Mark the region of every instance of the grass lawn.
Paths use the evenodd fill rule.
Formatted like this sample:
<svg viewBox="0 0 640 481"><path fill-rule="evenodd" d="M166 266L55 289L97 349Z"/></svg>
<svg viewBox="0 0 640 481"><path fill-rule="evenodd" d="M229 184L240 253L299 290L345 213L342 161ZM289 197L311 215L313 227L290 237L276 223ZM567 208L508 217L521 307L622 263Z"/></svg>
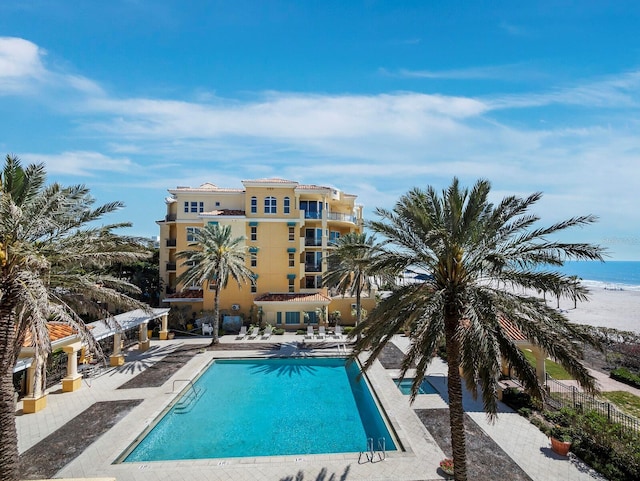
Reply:
<svg viewBox="0 0 640 481"><path fill-rule="evenodd" d="M567 380L574 379L564 369L561 365L549 359L545 359L545 368L547 373L553 378L557 380ZM535 367L535 357L531 351L527 350L523 350L524 355L531 364L531 365Z"/></svg>
<svg viewBox="0 0 640 481"><path fill-rule="evenodd" d="M628 414L636 417L640 417L640 397L625 391L613 391L609 392L602 392L602 396Z"/></svg>

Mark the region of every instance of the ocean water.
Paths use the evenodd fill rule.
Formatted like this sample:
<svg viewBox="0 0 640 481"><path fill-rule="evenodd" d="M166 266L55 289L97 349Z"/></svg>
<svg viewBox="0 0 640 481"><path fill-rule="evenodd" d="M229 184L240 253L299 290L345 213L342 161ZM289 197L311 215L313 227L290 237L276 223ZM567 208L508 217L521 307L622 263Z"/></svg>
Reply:
<svg viewBox="0 0 640 481"><path fill-rule="evenodd" d="M584 261L568 261L563 267L558 270L564 274L569 275L575 275L582 279L586 285L590 285L618 290L640 290L640 262L636 261L608 261L604 262Z"/></svg>

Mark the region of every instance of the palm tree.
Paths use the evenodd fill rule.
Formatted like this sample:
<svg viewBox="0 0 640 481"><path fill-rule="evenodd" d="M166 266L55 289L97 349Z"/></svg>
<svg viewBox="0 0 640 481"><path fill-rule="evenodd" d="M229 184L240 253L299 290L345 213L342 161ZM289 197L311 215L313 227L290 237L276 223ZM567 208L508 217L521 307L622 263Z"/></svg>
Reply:
<svg viewBox="0 0 640 481"><path fill-rule="evenodd" d="M334 288L343 296L348 293L356 298L356 327L362 322L361 296L363 292L370 292L373 287L373 277L384 275L381 270L374 271L372 267L381 251L381 244L377 243L375 236L368 236L364 233L351 232L341 237L337 240L335 248L329 255L327 259L328 265L328 270L323 276L323 285Z"/></svg>
<svg viewBox="0 0 640 481"><path fill-rule="evenodd" d="M46 174L43 164L31 165L24 168L16 157L8 155L0 177L0 437L0 479L11 481L17 480L19 466L14 411L13 369L28 332L31 336L37 363L42 364L51 348L47 327L48 320L62 322L74 327L93 350L97 346L79 315L100 310L98 301L139 307L139 303L127 296L125 292L135 292L135 287L117 278L104 274L103 269L116 262L130 262L145 257L146 253L138 239L116 235L113 230L127 224L109 225L97 228L86 225L123 206L117 201L93 209L94 200L84 186L61 187L58 183L46 186ZM38 372L35 388L36 395L44 384L44 369Z"/></svg>
<svg viewBox="0 0 640 481"><path fill-rule="evenodd" d="M217 344L219 340L219 298L221 290L226 288L230 277L234 279L240 288L242 283L253 282L254 274L245 264L246 249L243 236L232 238L231 226L219 226L215 224L208 224L195 233L195 241L193 245L199 249L182 251L176 254L177 258L186 260L181 265L188 268L176 279L184 286L193 285L202 286L209 283L214 285L214 303L213 336L211 345Z"/></svg>
<svg viewBox="0 0 640 481"><path fill-rule="evenodd" d="M543 392L533 368L502 325L501 320L506 319L515 326L530 340L556 359L589 391L595 391L594 380L580 363L580 346L574 339L596 346L598 342L536 296L522 293L544 291L586 299L587 290L574 280L551 270L568 259L602 259L602 249L596 246L559 242L549 238L567 228L589 224L596 220L593 216L577 217L545 227L537 227L539 218L528 211L542 196L538 192L526 198L507 197L496 205L489 203L490 183L480 179L470 191L459 186L456 178L440 196L431 186L425 190L416 188L401 197L392 210L376 209L381 219L368 225L390 241L376 261L378 268L393 268L397 273L409 268L429 274L424 282L400 286L378 305L352 334L367 330L367 335L356 343L353 355L372 349L364 369L370 367L387 342L406 325L411 325L411 345L403 361L402 376L415 362L416 374L410 399L414 400L433 353L441 342L445 341L448 366L448 391L455 480L467 480L462 381L475 397L479 386L487 415L494 420L497 410L496 395L501 356L509 362L528 391L541 398Z"/></svg>

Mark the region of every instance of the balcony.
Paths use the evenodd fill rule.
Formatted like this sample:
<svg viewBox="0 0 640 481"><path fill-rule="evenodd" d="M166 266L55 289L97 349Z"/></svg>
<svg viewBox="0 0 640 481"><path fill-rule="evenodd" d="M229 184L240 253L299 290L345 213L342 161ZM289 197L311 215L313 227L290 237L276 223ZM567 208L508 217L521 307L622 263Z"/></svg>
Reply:
<svg viewBox="0 0 640 481"><path fill-rule="evenodd" d="M322 264L320 263L305 263L305 272L321 272L322 270Z"/></svg>
<svg viewBox="0 0 640 481"><path fill-rule="evenodd" d="M356 224L356 217L350 214L334 213L330 212L327 217L328 219L329 220L347 222Z"/></svg>
<svg viewBox="0 0 640 481"><path fill-rule="evenodd" d="M305 237L305 246L314 246L319 247L317 246L322 246L322 238L315 238Z"/></svg>
<svg viewBox="0 0 640 481"><path fill-rule="evenodd" d="M169 271L176 271L176 263L174 262L169 262L167 263L166 264L166 270Z"/></svg>
<svg viewBox="0 0 640 481"><path fill-rule="evenodd" d="M306 211L305 209L304 214L304 218L307 219L322 219L322 212L312 211Z"/></svg>
<svg viewBox="0 0 640 481"><path fill-rule="evenodd" d="M165 217L165 221L168 222L176 221L177 215L175 214L167 214Z"/></svg>
<svg viewBox="0 0 640 481"><path fill-rule="evenodd" d="M173 238L175 239L166 239L166 247L176 247L176 245L177 239Z"/></svg>

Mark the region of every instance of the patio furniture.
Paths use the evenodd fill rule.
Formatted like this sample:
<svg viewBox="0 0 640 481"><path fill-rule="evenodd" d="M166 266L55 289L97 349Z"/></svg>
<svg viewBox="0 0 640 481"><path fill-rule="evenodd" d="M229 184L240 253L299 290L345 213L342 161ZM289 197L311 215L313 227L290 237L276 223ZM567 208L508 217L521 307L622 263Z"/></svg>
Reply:
<svg viewBox="0 0 640 481"><path fill-rule="evenodd" d="M262 339L268 339L271 337L273 330L272 326L268 325L267 326L264 331Z"/></svg>
<svg viewBox="0 0 640 481"><path fill-rule="evenodd" d="M203 323L202 326L202 334L205 335L213 335L213 328L212 324L207 323Z"/></svg>
<svg viewBox="0 0 640 481"><path fill-rule="evenodd" d="M241 340L239 339L244 339L247 335L247 327L245 326L241 326L240 330L236 339Z"/></svg>
<svg viewBox="0 0 640 481"><path fill-rule="evenodd" d="M342 339L343 335L342 328L340 325L336 325L335 328L334 337L338 339Z"/></svg>
<svg viewBox="0 0 640 481"><path fill-rule="evenodd" d="M317 338L321 339L320 338L324 339L326 335L326 331L324 326L319 326L317 337Z"/></svg>
<svg viewBox="0 0 640 481"><path fill-rule="evenodd" d="M308 338L313 339L314 335L314 331L313 326L309 326L311 325L307 326L307 331L306 338Z"/></svg>
<svg viewBox="0 0 640 481"><path fill-rule="evenodd" d="M254 339L258 337L260 328L257 326L255 327L253 327L251 332L248 337Z"/></svg>

